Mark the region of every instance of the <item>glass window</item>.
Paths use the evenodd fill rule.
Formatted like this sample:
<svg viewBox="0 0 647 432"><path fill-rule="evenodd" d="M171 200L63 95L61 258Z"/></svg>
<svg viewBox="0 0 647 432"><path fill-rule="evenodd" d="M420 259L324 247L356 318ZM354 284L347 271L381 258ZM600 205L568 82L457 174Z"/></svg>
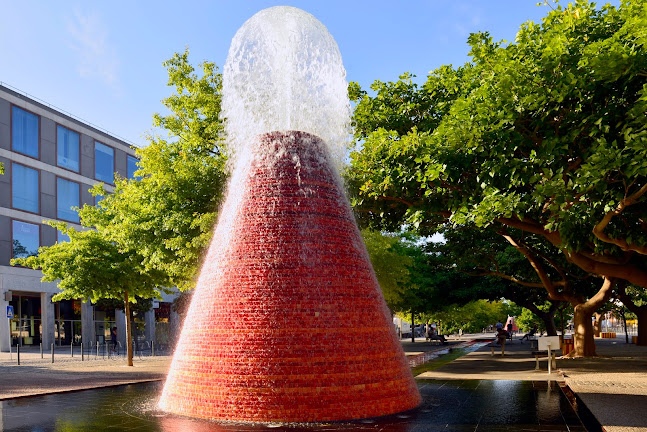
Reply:
<svg viewBox="0 0 647 432"><path fill-rule="evenodd" d="M60 243L65 242L69 242L70 240L69 236L66 234L58 230L57 231L57 242Z"/></svg>
<svg viewBox="0 0 647 432"><path fill-rule="evenodd" d="M21 209L35 213L39 213L39 175L38 171L18 164L12 164L12 206L17 209Z"/></svg>
<svg viewBox="0 0 647 432"><path fill-rule="evenodd" d="M14 220L12 223L12 233L13 237L12 242L12 254L13 258L24 258L38 254L38 249L40 245L39 232L39 225Z"/></svg>
<svg viewBox="0 0 647 432"><path fill-rule="evenodd" d="M37 158L39 157L39 118L37 115L30 113L15 106L12 106L12 150Z"/></svg>
<svg viewBox="0 0 647 432"><path fill-rule="evenodd" d="M79 223L79 216L76 210L72 208L80 206L79 185L80 184L60 178L57 178L57 218Z"/></svg>
<svg viewBox="0 0 647 432"><path fill-rule="evenodd" d="M57 165L77 172L79 171L79 134L59 125L57 127Z"/></svg>
<svg viewBox="0 0 647 432"><path fill-rule="evenodd" d="M138 168L137 164L138 160L137 158L129 155L127 157L127 178L129 179L133 179L134 177L134 173Z"/></svg>
<svg viewBox="0 0 647 432"><path fill-rule="evenodd" d="M95 142L95 178L98 180L109 183L114 183L114 150L111 148L98 142Z"/></svg>

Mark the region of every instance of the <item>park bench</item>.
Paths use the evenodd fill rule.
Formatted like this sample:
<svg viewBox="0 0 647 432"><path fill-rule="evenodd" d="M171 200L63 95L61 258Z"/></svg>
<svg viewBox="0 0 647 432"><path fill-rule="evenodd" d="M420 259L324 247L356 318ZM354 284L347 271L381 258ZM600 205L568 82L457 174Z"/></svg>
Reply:
<svg viewBox="0 0 647 432"><path fill-rule="evenodd" d="M430 335L428 339L431 342L437 342L441 344L448 344L448 343L444 335Z"/></svg>
<svg viewBox="0 0 647 432"><path fill-rule="evenodd" d="M500 347L501 347L501 356L504 356L505 350L505 344L498 345L497 340L494 340L487 345L491 350L491 356L494 356L495 352L495 348Z"/></svg>

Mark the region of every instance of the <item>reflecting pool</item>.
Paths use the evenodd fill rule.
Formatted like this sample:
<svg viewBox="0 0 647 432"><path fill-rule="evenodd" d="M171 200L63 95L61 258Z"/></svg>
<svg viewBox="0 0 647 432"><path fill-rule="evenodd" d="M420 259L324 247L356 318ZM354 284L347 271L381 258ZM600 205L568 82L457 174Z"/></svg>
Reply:
<svg viewBox="0 0 647 432"><path fill-rule="evenodd" d="M219 432L276 430L317 432L322 431L383 431L414 432L431 431L586 431L557 384L553 382L462 380L418 380L418 387L424 401L419 408L404 413L372 419L322 424L247 424L221 423L176 416L159 411L156 407L162 386L161 382L148 383L0 401L1 422L0 430L7 432L30 431L46 432L51 431L69 432L84 431L175 431Z"/></svg>

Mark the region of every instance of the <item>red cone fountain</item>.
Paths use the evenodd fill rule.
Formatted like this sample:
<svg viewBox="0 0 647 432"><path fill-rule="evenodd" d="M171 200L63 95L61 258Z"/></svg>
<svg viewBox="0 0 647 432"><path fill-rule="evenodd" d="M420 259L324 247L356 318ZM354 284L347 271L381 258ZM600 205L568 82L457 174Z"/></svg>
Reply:
<svg viewBox="0 0 647 432"><path fill-rule="evenodd" d="M270 132L259 137L256 151L243 177L241 193L230 220L227 247L221 245L217 230L202 270L160 402L163 410L182 415L223 420L304 422L355 419L385 415L415 408L421 401L349 206L322 140L307 132Z"/></svg>

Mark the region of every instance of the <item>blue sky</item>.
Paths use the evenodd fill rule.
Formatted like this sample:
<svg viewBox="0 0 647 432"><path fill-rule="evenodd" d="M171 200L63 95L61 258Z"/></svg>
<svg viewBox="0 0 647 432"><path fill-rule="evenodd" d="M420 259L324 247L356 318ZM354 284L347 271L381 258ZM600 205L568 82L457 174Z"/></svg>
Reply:
<svg viewBox="0 0 647 432"><path fill-rule="evenodd" d="M513 40L520 24L528 20L540 21L547 12L547 6L536 6L537 0L408 0L399 2L338 0L316 1L227 0L170 2L162 1L84 1L34 2L5 0L0 17L0 80L98 126L137 145L145 145L144 135L152 126L152 113L164 111L160 100L170 94L162 62L189 47L193 64L208 60L223 66L232 37L239 27L258 10L277 5L289 5L304 9L325 24L340 47L349 81L358 81L365 89L376 79L391 81L407 70L422 78L431 70L443 64L461 64L468 60L466 40L470 32L489 31L496 40Z"/></svg>

